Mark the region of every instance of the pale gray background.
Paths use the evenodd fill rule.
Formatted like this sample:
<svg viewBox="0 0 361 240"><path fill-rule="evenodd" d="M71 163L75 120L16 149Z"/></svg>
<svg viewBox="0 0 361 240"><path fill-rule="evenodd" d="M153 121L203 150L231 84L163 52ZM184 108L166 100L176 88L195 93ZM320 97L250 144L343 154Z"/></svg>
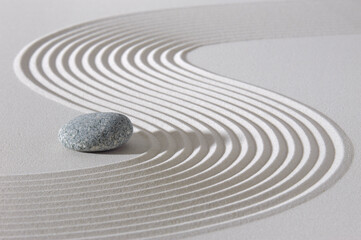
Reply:
<svg viewBox="0 0 361 240"><path fill-rule="evenodd" d="M361 35L350 35L276 40L264 40L226 44L204 47L194 51L188 57L192 63L208 70L266 88L300 101L322 112L335 121L349 136L354 146L354 159L351 167L344 177L329 190L315 198L285 212L237 227L194 237L193 239L361 239L361 180L360 156L361 134L360 128L361 112L359 108L361 101ZM242 2L247 1L202 1L198 0L186 1L87 1L83 0L71 1L20 1L2 0L0 11L0 113L0 160L0 175L24 174L56 171L90 167L112 163L132 156L104 155L99 163L99 156L67 151L59 144L56 137L59 127L67 121L80 113L44 98L20 83L13 72L12 64L17 53L28 43L51 32L82 22L108 16L150 10L221 3ZM134 138L129 147L136 142Z"/></svg>

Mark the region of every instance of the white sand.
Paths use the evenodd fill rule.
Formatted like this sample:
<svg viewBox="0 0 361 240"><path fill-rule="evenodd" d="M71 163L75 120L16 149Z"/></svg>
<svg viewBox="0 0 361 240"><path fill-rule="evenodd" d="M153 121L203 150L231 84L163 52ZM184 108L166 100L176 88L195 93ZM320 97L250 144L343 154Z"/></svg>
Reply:
<svg viewBox="0 0 361 240"><path fill-rule="evenodd" d="M345 187L328 189L346 170L350 164L352 149L346 136L330 119L307 107L286 97L203 70L187 61L186 54L195 47L243 40L356 34L360 32L357 5L332 4L325 8L323 4L288 3L282 2L203 8L129 16L94 23L55 34L31 45L18 56L15 66L18 77L33 90L50 99L81 111L119 111L130 116L135 125L140 147L133 140L126 153L116 152L111 155L89 155L73 153L62 149L51 136L63 122L63 118L70 118L75 112L29 93L28 89L19 87L30 97L27 117L36 123L31 125L26 118L19 119L14 109L24 108L23 102L7 91L7 101L14 99L20 107L11 109L4 121L10 121L14 115L13 125L26 122L26 128L9 128L5 163L2 167L4 192L3 210L5 218L3 236L32 236L38 238L55 234L59 237L99 236L152 237L172 235L185 236L241 224L273 214L269 218L229 230L213 232L213 237L226 233L270 238L271 225L279 226L273 218L286 227L274 234L275 238L294 236L304 237L297 227L317 238L333 236L322 227L315 232L313 222L329 227L333 220L332 215L310 221L308 215L299 223L300 214L317 214L320 204L327 213L339 201L349 201L344 210L338 208L338 217L344 225L331 230L338 234L349 234L349 239L358 235L358 217L354 210L358 205L357 198L347 198ZM289 64L288 59L293 57L286 52L275 60L276 67L260 68L270 72L257 82L244 78L252 69L238 70L243 66L241 61L235 71L230 63L238 62L240 57L233 49L243 50L237 45L221 44L221 53L216 56L208 53L218 50L219 46L201 48L192 53L191 60L203 68L277 91L307 104L326 114L336 117L341 127L348 126L348 130L357 128L355 119L346 117L339 120L327 101L317 101L321 93L327 96L339 93L341 80L333 79L331 84L326 85L326 91L315 91L306 96L293 94L289 85L292 68L282 68L280 63ZM304 71L298 73L305 82L328 78L315 69L306 68L309 79L302 78ZM342 54L356 44L357 36L333 40L336 45L349 41L348 48L339 50ZM273 55L260 46L254 56L273 57L284 47L275 45ZM349 192L356 186L357 167L350 167L354 178L346 180ZM284 210L306 201L326 190L325 193L301 206L306 211ZM321 49L309 43L316 49L308 54L302 51L298 63ZM210 57L227 59L222 65L209 61ZM330 37L320 39L319 46L328 46ZM325 67L335 70L335 62L326 62ZM17 142L17 150L12 143L21 136L25 143ZM44 174L20 176L11 175L37 172ZM206 22L198 18L201 14L210 16ZM345 96L359 93L345 89ZM329 199L331 194L333 202L320 203L324 199ZM335 72L342 78L344 68ZM360 59L354 54L352 64ZM357 81L346 82L357 87ZM352 134L351 141L360 143ZM300 226L289 225L296 220ZM257 59L261 66L268 63ZM244 61L251 54L245 52ZM282 44L292 44L287 39ZM11 162L11 155L18 156ZM303 39L296 43L302 45Z"/></svg>

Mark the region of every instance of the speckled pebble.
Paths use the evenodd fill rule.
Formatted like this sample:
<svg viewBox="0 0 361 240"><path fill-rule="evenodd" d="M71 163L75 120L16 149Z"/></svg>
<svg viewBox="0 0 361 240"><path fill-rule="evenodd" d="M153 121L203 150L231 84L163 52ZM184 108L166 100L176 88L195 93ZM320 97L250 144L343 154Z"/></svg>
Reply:
<svg viewBox="0 0 361 240"><path fill-rule="evenodd" d="M119 147L128 141L133 132L133 127L131 121L125 116L121 114L109 112L104 113L92 113L79 116L70 121L59 130L58 137L60 142L67 148L78 151L89 152L105 151Z"/></svg>

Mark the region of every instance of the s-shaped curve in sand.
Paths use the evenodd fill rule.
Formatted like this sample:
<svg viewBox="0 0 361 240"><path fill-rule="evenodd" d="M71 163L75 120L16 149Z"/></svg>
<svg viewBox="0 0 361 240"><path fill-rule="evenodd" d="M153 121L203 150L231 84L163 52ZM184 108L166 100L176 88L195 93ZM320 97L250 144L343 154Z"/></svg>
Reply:
<svg viewBox="0 0 361 240"><path fill-rule="evenodd" d="M187 62L186 56L189 51L205 45L246 40L361 33L361 15L352 8L356 2L274 2L175 9L115 17L89 22L62 30L35 41L22 50L15 62L15 70L22 82L38 93L55 101L84 112L95 111L118 111L130 117L135 126L135 131L144 134L150 143L149 150L133 159L109 165L79 170L18 176L4 176L0 178L2 193L0 236L4 239L72 239L76 238L91 239L176 238L237 225L274 214L306 201L330 187L347 169L352 159L352 147L342 130L329 119L311 108L273 92L203 70Z"/></svg>

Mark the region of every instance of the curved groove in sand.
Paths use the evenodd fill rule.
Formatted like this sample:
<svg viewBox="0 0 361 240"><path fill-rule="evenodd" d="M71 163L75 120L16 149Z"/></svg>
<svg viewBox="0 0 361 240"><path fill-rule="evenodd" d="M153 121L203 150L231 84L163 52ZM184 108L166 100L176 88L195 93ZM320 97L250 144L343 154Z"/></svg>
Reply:
<svg viewBox="0 0 361 240"><path fill-rule="evenodd" d="M186 58L187 53L198 47L225 42L273 38L353 33L359 30L334 20L333 14L320 16L322 3L289 2L285 3L263 3L204 7L146 13L116 17L87 23L59 31L32 43L21 51L15 62L15 70L22 82L45 97L82 111L114 111L123 113L130 117L135 126L135 132L145 134L150 144L149 151L133 159L100 167L53 173L0 177L1 195L0 236L5 239L11 238L62 239L87 238L108 239L157 238L188 235L243 223L273 214L301 203L327 189L345 172L351 161L352 150L346 136L331 120L307 106L273 92L215 74L192 65ZM256 11L262 19L251 17ZM302 14L307 13L309 19L305 21ZM329 4L337 9L337 3ZM286 17L292 13L292 20Z"/></svg>

